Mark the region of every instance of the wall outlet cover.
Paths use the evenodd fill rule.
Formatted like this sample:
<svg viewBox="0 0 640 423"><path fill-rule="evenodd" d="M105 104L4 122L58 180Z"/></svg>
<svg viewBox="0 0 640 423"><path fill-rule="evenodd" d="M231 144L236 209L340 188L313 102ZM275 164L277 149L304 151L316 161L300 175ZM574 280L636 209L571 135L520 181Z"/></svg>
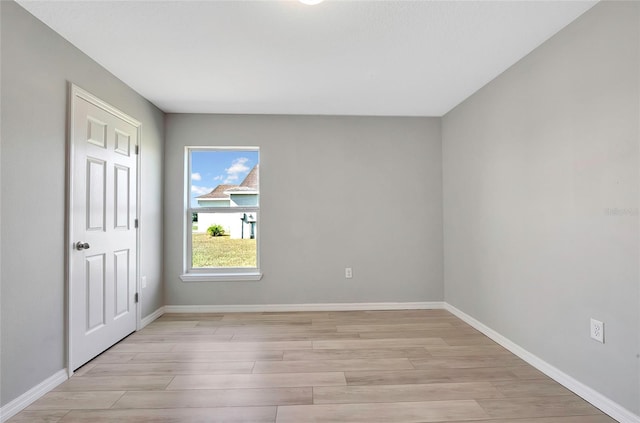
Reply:
<svg viewBox="0 0 640 423"><path fill-rule="evenodd" d="M592 318L590 322L590 332L591 338L599 342L604 343L604 323L602 322Z"/></svg>

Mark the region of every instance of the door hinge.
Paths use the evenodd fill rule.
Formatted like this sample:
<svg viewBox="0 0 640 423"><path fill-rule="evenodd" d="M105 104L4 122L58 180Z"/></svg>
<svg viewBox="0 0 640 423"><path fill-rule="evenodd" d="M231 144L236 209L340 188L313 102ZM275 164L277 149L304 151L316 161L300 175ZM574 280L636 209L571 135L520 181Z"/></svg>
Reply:
<svg viewBox="0 0 640 423"><path fill-rule="evenodd" d="M139 153L139 145L135 145L135 154L138 155Z"/></svg>
<svg viewBox="0 0 640 423"><path fill-rule="evenodd" d="M134 227L137 228L139 227L139 223L138 219L134 219Z"/></svg>
<svg viewBox="0 0 640 423"><path fill-rule="evenodd" d="M139 294L137 293L135 293L134 298L134 302L137 303L139 302Z"/></svg>

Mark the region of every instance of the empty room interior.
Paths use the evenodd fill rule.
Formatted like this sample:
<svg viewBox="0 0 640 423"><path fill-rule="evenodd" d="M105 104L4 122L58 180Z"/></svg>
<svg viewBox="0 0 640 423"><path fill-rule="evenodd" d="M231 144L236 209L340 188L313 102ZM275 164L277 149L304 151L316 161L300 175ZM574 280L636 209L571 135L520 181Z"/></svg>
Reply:
<svg viewBox="0 0 640 423"><path fill-rule="evenodd" d="M148 1L17 1L0 1L0 422L331 422L640 423L640 1L322 1Z"/></svg>

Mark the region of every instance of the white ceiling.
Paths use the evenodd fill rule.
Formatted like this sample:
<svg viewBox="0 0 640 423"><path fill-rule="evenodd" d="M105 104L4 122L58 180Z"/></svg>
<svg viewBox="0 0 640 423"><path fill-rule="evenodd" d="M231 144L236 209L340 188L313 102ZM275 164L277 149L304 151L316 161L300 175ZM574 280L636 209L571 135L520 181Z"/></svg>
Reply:
<svg viewBox="0 0 640 423"><path fill-rule="evenodd" d="M23 1L21 5L131 87L166 112L201 113L441 116L447 112L594 5L595 1L327 1L313 7L287 0L243 1Z"/></svg>

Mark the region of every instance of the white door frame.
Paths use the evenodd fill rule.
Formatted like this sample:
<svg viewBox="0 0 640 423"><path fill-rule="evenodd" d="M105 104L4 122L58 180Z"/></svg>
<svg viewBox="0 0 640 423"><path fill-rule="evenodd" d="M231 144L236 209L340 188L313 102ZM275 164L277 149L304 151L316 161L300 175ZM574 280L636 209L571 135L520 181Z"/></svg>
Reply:
<svg viewBox="0 0 640 423"><path fill-rule="evenodd" d="M66 363L67 371L69 378L73 375L71 351L72 339L71 323L72 319L71 305L72 299L72 288L70 274L72 254L74 250L73 215L74 173L74 127L73 123L76 97L82 99L112 114L137 128L138 146L136 177L137 195L136 208L136 219L139 223L141 192L140 170L141 160L141 123L133 118L74 84L69 82L68 99L67 140L66 194L65 233L65 281L66 293L65 316L66 338ZM136 279L135 284L138 300L135 304L136 310L136 330L141 330L141 317L142 301L140 277L140 224L136 232Z"/></svg>

